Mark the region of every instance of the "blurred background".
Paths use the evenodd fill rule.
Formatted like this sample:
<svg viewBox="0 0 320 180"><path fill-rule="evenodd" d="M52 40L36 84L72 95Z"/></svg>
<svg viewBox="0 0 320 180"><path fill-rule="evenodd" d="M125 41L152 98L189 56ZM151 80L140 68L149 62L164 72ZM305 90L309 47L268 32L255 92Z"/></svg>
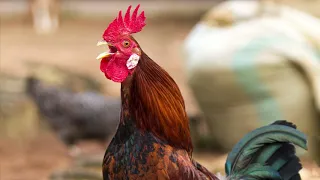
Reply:
<svg viewBox="0 0 320 180"><path fill-rule="evenodd" d="M320 23L320 0L271 0L249 1L195 0L136 0L132 1L92 0L0 0L0 168L0 180L101 179L101 162L103 153L117 126L120 106L119 91L120 85L107 80L99 69L99 62L94 58L102 51L96 45L104 30L119 11L127 8L130 4L134 6L140 3L147 16L147 25L142 32L134 35L146 53L171 74L180 87L185 100L195 146L195 159L214 172L223 172L226 154L243 135L253 129L270 123L277 119L286 119L293 122L309 136L309 152L299 151L305 168L301 172L304 180L320 179L320 169L316 163L320 164ZM84 140L91 132L96 132L93 140Z"/></svg>

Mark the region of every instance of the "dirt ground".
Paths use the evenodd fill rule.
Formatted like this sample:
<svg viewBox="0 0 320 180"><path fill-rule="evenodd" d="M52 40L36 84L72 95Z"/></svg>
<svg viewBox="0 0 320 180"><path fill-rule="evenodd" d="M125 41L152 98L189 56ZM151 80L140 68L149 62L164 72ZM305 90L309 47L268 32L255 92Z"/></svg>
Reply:
<svg viewBox="0 0 320 180"><path fill-rule="evenodd" d="M1 71L23 77L30 72L23 63L26 61L34 61L57 65L98 79L104 84L108 93L114 95L119 95L119 85L107 81L101 73L99 69L99 62L94 59L101 52L101 48L96 47L96 42L101 39L101 35L109 20L102 21L70 20L65 20L61 22L60 29L55 34L43 36L36 35L31 25L21 20L17 20L13 22L1 22L0 33L0 52ZM72 160L67 154L66 148L50 133L42 133L33 138L17 139L0 138L0 180L47 180L52 171L69 167ZM186 85L181 52L181 45L185 37L195 22L149 22L144 31L135 36L144 50L151 57L169 72L178 83L186 100L187 109L190 111L197 111L196 106ZM225 155L199 154L195 156L199 161L212 170L222 170L224 165ZM312 180L311 175L315 179L320 179L320 169L316 169L315 165L309 161L303 161L307 168L302 171L304 179L308 180Z"/></svg>

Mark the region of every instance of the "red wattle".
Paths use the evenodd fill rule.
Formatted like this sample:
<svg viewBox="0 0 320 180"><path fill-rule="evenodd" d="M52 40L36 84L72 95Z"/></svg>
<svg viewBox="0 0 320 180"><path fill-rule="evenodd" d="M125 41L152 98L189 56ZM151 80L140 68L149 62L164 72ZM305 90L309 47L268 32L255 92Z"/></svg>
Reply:
<svg viewBox="0 0 320 180"><path fill-rule="evenodd" d="M129 71L127 67L126 66L126 60L117 59L117 61L113 56L111 60L103 59L101 60L100 69L105 74L106 78L107 78L115 82L122 82L126 79L129 74Z"/></svg>

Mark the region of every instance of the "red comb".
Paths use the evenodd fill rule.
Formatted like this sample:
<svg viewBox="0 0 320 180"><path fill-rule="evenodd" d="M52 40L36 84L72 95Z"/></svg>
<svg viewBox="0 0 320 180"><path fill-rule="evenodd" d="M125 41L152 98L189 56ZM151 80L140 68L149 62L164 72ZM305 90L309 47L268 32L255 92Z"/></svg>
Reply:
<svg viewBox="0 0 320 180"><path fill-rule="evenodd" d="M108 42L115 42L118 36L124 34L130 34L140 32L145 25L145 20L146 18L144 14L144 11L141 12L139 16L137 16L139 7L140 7L140 3L135 9L131 17L130 18L131 4L128 8L124 18L124 20L122 16L122 11L119 11L119 13L118 17L111 22L105 31L103 35L104 40Z"/></svg>

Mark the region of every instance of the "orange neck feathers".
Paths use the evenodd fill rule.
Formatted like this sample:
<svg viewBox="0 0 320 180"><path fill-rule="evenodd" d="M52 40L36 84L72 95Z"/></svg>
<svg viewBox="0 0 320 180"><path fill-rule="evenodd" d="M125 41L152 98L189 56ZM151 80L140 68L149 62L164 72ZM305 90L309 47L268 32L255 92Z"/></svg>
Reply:
<svg viewBox="0 0 320 180"><path fill-rule="evenodd" d="M129 101L128 103L130 111L130 115L138 128L143 131L147 131L153 133L157 137L168 142L172 146L185 149L191 155L193 149L190 134L189 124L185 109L184 101L180 91L177 85L167 72L149 58L143 51L138 65L135 70L135 71L130 80L129 97Z"/></svg>

